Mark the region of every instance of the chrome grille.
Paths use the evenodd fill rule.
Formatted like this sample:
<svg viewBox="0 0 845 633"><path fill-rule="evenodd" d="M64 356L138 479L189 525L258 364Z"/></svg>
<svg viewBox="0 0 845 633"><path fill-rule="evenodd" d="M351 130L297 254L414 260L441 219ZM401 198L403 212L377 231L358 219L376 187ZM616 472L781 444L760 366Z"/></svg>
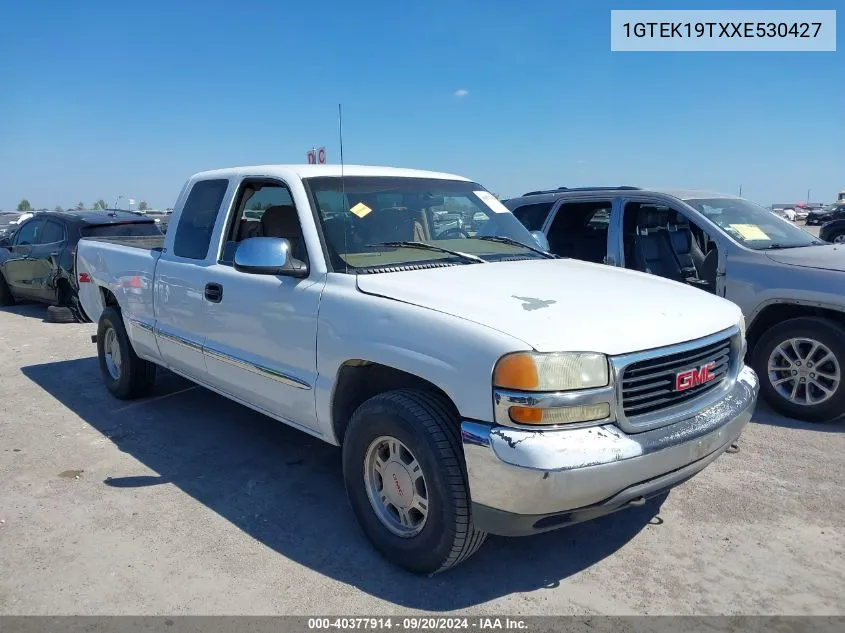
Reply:
<svg viewBox="0 0 845 633"><path fill-rule="evenodd" d="M622 375L622 403L624 415L630 419L649 414L690 401L717 388L730 374L731 368L732 340L730 336L720 340L688 350L635 362L624 368ZM682 391L676 390L675 380L678 373L685 370L696 369L712 362L716 364L711 373L715 378L703 384L697 385Z"/></svg>

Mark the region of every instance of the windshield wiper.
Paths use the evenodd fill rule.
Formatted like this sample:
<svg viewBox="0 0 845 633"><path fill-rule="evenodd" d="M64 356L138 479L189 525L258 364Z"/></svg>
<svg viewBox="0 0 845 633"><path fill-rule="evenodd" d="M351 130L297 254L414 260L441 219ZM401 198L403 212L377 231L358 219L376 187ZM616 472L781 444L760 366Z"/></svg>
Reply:
<svg viewBox="0 0 845 633"><path fill-rule="evenodd" d="M478 256L437 246L423 242L415 241L389 241L375 244L370 244L367 246L376 247L380 246L387 247L403 247L416 248L441 252L452 255L473 263L488 263L487 261Z"/></svg>
<svg viewBox="0 0 845 633"><path fill-rule="evenodd" d="M558 257L553 254L525 244L512 238L501 236L480 236L476 235L468 238L507 244L522 247L539 254L547 258L552 258L557 259Z"/></svg>
<svg viewBox="0 0 845 633"><path fill-rule="evenodd" d="M825 243L818 241L813 241L808 244L793 244L773 243L766 246L761 249L764 250L779 250L784 249L799 248L808 246L821 245Z"/></svg>

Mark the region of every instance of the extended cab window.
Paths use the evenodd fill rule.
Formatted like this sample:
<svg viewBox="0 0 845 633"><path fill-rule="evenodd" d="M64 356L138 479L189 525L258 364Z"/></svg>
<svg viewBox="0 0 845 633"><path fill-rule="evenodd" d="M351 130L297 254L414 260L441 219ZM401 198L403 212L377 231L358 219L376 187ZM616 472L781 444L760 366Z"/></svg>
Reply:
<svg viewBox="0 0 845 633"><path fill-rule="evenodd" d="M228 179L216 179L196 182L193 186L183 207L174 238L173 252L176 256L201 260L207 256L211 238L219 211L228 186Z"/></svg>

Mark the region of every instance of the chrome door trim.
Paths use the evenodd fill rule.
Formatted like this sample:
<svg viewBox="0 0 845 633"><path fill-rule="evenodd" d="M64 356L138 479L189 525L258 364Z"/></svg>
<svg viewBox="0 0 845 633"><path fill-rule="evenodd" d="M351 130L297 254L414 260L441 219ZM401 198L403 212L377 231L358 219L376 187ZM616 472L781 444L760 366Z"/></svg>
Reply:
<svg viewBox="0 0 845 633"><path fill-rule="evenodd" d="M281 383L291 387L306 390L310 390L313 388L307 383L289 375L267 367L235 357L212 348L205 346L202 351L207 355L212 358L258 375Z"/></svg>
<svg viewBox="0 0 845 633"><path fill-rule="evenodd" d="M195 351L202 352L203 348L201 344L168 332L159 329L154 330L155 335L164 339L170 342L178 344Z"/></svg>
<svg viewBox="0 0 845 633"><path fill-rule="evenodd" d="M154 333L154 326L146 323L137 319L128 318L130 325L137 327L147 332Z"/></svg>

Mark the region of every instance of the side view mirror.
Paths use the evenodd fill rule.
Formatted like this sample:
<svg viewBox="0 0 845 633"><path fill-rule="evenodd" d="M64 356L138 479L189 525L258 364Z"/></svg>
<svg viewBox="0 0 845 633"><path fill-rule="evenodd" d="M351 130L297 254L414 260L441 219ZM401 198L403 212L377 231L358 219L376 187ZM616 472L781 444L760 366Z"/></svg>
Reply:
<svg viewBox="0 0 845 633"><path fill-rule="evenodd" d="M538 231L531 231L532 236L542 250L548 252L550 248L549 243L546 237L542 231Z"/></svg>
<svg viewBox="0 0 845 633"><path fill-rule="evenodd" d="M0 238L0 248L7 248L11 246L11 239L8 237L2 237L4 238Z"/></svg>
<svg viewBox="0 0 845 633"><path fill-rule="evenodd" d="M297 277L305 277L309 273L307 264L294 258L291 254L290 242L286 239L270 237L255 237L244 240L240 243L234 255L234 268L241 272L256 274L275 275L283 275Z"/></svg>

